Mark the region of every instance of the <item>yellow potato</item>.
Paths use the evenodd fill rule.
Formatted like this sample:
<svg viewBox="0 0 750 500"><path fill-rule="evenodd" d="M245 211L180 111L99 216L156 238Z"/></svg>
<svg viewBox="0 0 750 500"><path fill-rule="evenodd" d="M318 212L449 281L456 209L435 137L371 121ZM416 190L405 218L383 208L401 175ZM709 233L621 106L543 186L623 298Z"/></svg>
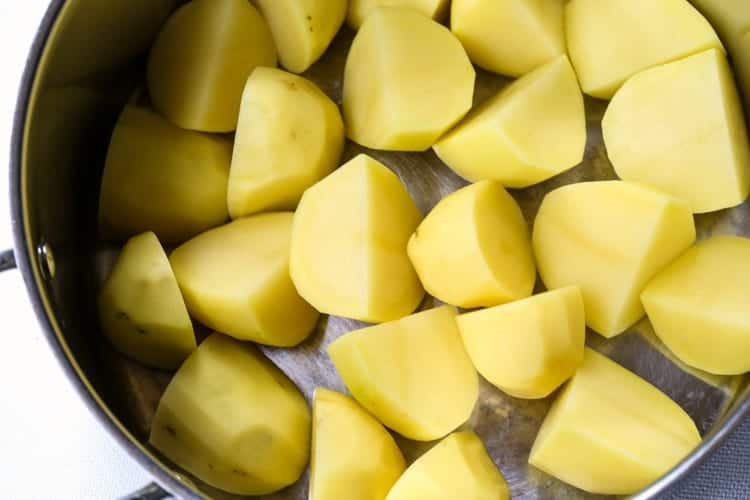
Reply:
<svg viewBox="0 0 750 500"><path fill-rule="evenodd" d="M429 441L443 437L467 421L478 398L478 376L464 348L455 321L456 310L449 306L442 307L420 312L396 321L362 329L345 334L329 345L328 352L340 376L357 401L388 427L408 438L421 441Z"/></svg>
<svg viewBox="0 0 750 500"><path fill-rule="evenodd" d="M218 334L213 334L205 340L180 368L163 394L152 423L149 442L169 459L211 486L239 495L263 495L279 490L297 481L307 464L310 446L310 413L304 398L295 385L274 365L252 346Z"/></svg>
<svg viewBox="0 0 750 500"><path fill-rule="evenodd" d="M645 69L682 58L712 48L723 50L718 37L706 19L686 0L572 0L566 5L565 22L568 51L584 92L595 97L609 99L629 77Z"/></svg>
<svg viewBox="0 0 750 500"><path fill-rule="evenodd" d="M223 223L228 217L226 198L232 143L224 138L180 129L152 111L136 107L125 107L111 137L102 181L99 205L99 219L102 236L107 239L123 239L151 230L165 243L179 243L205 230Z"/></svg>
<svg viewBox="0 0 750 500"><path fill-rule="evenodd" d="M126 243L100 293L98 302L102 331L119 351L145 364L161 369L176 369L197 346L191 321L167 257L156 236L151 231L132 238Z"/></svg>
<svg viewBox="0 0 750 500"><path fill-rule="evenodd" d="M269 29L260 13L246 0L193 0L178 9L167 21L152 47L149 57L147 74L148 88L154 106L172 122L183 128L212 132L231 132L236 128L243 88L248 77L256 66L276 66L276 49Z"/></svg>
<svg viewBox="0 0 750 500"><path fill-rule="evenodd" d="M453 0L451 6L451 29L461 42L473 62L484 69L498 73L513 76L521 76L561 55L566 53L563 18L564 0Z"/></svg>
<svg viewBox="0 0 750 500"><path fill-rule="evenodd" d="M634 76L623 85L613 98L602 121L603 134L609 158L620 178L650 186L685 201L695 213L710 212L738 205L746 199L750 190L750 150L743 112L729 65L723 52L713 49L678 61L644 71Z"/></svg>
<svg viewBox="0 0 750 500"><path fill-rule="evenodd" d="M739 89L744 98L745 110L750 109L750 30L740 37L733 48L732 55L735 70L736 70Z"/></svg>
<svg viewBox="0 0 750 500"><path fill-rule="evenodd" d="M279 212L257 215L241 219L204 233L183 244L172 252L170 261L190 314L208 327L242 340L251 340L263 344L288 347L297 344L311 334L319 314L299 296L289 276L289 252L293 213Z"/></svg>
<svg viewBox="0 0 750 500"><path fill-rule="evenodd" d="M694 243L696 234L693 218L688 207L677 200L652 190L625 181L602 181L571 184L554 190L545 196L534 223L533 245L539 272L547 288L554 289L577 284L582 289L587 325L605 337L618 335L645 315L638 296L653 276Z"/></svg>
<svg viewBox="0 0 750 500"><path fill-rule="evenodd" d="M413 312L421 301L424 291L406 253L407 240L423 217L398 177L385 166L366 155L359 155L304 193L295 215L291 246L290 269L292 279L301 296L322 312L369 322L378 322L394 320Z"/></svg>
<svg viewBox="0 0 750 500"><path fill-rule="evenodd" d="M448 10L449 0L349 0L349 4L347 18L347 23L355 30L359 28L369 14L377 7L382 6L408 7L438 21L442 19Z"/></svg>
<svg viewBox="0 0 750 500"><path fill-rule="evenodd" d="M431 147L440 136L462 118L472 106L475 72L461 44L448 29L416 11L407 8L379 7L370 14L355 36L346 61L343 83L343 110L347 136L355 142L372 149L410 151L422 151Z"/></svg>
<svg viewBox="0 0 750 500"><path fill-rule="evenodd" d="M337 106L313 83L301 77L273 68L258 67L254 70L247 83L243 96L228 185L228 209L233 219L261 211L295 209L304 190L331 172L337 166L344 144L343 122Z"/></svg>
<svg viewBox="0 0 750 500"><path fill-rule="evenodd" d="M463 188L443 198L426 217L411 237L408 244L408 254L427 292L444 302L466 308L495 305L529 296L533 289L536 275L528 228L518 205L499 183L492 181L483 181Z"/></svg>
<svg viewBox="0 0 750 500"><path fill-rule="evenodd" d="M506 481L489 456L482 442L474 432L464 431L451 434L424 454L411 465L389 493L385 500L508 500L510 495Z"/></svg>
<svg viewBox="0 0 750 500"><path fill-rule="evenodd" d="M583 361L585 338L585 321L583 301L579 287L572 286L536 295L504 305L463 314L457 317L457 323L468 353L479 373L491 383L510 395L520 398L545 398L572 376Z"/></svg>
<svg viewBox="0 0 750 500"><path fill-rule="evenodd" d="M692 0L692 2L705 16L712 24L727 46L731 48L736 41L738 36L750 30L750 3L746 0Z"/></svg>
<svg viewBox="0 0 750 500"><path fill-rule="evenodd" d="M565 387L546 416L530 454L528 463L576 487L592 493L625 495L634 493L656 480L688 455L700 442L700 435L693 421L678 405L652 385L616 363L587 348L583 364Z"/></svg>
<svg viewBox="0 0 750 500"><path fill-rule="evenodd" d="M433 147L440 159L461 176L471 181L494 179L509 187L520 188L544 181L580 163L583 158L587 135L583 97L574 72L567 57L563 55L524 76L472 111L465 120L441 138Z"/></svg>
<svg viewBox="0 0 750 500"><path fill-rule="evenodd" d="M383 500L393 485L406 468L404 459L392 436L378 421L349 397L327 389L317 388L314 395L313 408L313 432L309 500Z"/></svg>

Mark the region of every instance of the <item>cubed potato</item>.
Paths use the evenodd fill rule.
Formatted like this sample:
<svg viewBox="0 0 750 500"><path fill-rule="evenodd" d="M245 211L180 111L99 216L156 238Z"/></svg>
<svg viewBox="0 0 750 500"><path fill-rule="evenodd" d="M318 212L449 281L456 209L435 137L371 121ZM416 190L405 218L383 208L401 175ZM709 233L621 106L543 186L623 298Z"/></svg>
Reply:
<svg viewBox="0 0 750 500"><path fill-rule="evenodd" d="M308 69L326 50L342 25L347 12L347 0L255 0L255 1L269 25L278 53L278 57L282 66L291 72L300 73Z"/></svg>
<svg viewBox="0 0 750 500"><path fill-rule="evenodd" d="M708 21L686 0L570 0L566 6L565 23L568 52L584 92L595 97L609 99L629 77L645 69L682 58L710 48L723 49L718 37Z"/></svg>
<svg viewBox="0 0 750 500"><path fill-rule="evenodd" d="M101 325L103 332L118 351L147 365L167 370L176 369L197 346L192 324L167 257L156 236L151 231L132 238L126 243L100 293L98 302Z"/></svg>
<svg viewBox="0 0 750 500"><path fill-rule="evenodd" d="M743 112L729 65L723 52L712 49L675 62L643 71L629 79L613 97L602 122L603 135L609 157L620 178L649 186L684 200L695 213L710 212L738 205L746 199L750 190L750 150Z"/></svg>
<svg viewBox="0 0 750 500"><path fill-rule="evenodd" d="M354 331L341 336L327 348L335 367L346 386L360 404L387 426L404 436L418 441L429 441L441 438L467 421L478 398L478 376L464 348L455 321L456 310L448 305L417 313L399 320Z"/></svg>
<svg viewBox="0 0 750 500"><path fill-rule="evenodd" d="M190 314L206 326L241 340L251 340L262 344L286 347L298 344L310 334L318 318L318 312L299 296L289 276L289 255L293 213L277 212L243 218L206 232L188 241L172 252L170 261Z"/></svg>
<svg viewBox="0 0 750 500"><path fill-rule="evenodd" d="M227 186L232 150L232 142L222 137L180 129L149 109L126 106L117 122L110 141L102 180L99 204L100 233L103 238L121 240L151 230L165 243L179 243L203 231L223 223L228 219L227 202Z"/></svg>
<svg viewBox="0 0 750 500"><path fill-rule="evenodd" d="M313 83L301 77L273 68L258 67L254 70L247 83L243 96L228 184L228 209L233 219L261 211L276 210L293 210L306 189L330 173L337 166L344 144L343 122L337 106Z"/></svg>
<svg viewBox="0 0 750 500"><path fill-rule="evenodd" d="M435 20L440 21L447 12L450 0L349 0L347 23L355 30L359 28L369 14L379 6L384 6L407 7L415 10Z"/></svg>
<svg viewBox="0 0 750 500"><path fill-rule="evenodd" d="M582 289L587 325L605 337L618 335L645 315L639 297L644 287L653 276L694 243L696 234L693 218L688 207L678 200L641 186L623 181L600 181L568 185L550 192L544 199L536 217L532 239L539 272L547 288L553 289L576 285Z"/></svg>
<svg viewBox="0 0 750 500"><path fill-rule="evenodd" d="M355 36L346 61L343 83L343 110L347 136L355 142L370 148L383 150L422 151L430 148L441 135L461 119L472 106L475 72L460 42L448 29L416 11L407 8L379 7L370 14Z"/></svg>
<svg viewBox="0 0 750 500"><path fill-rule="evenodd" d="M407 241L423 216L397 176L382 164L365 155L360 154L304 193L295 215L291 247L290 271L292 279L301 296L322 312L369 322L378 322L394 320L413 312L422 300L424 292L406 252Z"/></svg>
<svg viewBox="0 0 750 500"><path fill-rule="evenodd" d="M313 409L313 432L309 500L383 500L393 485L406 468L404 458L390 433L371 415L352 399L337 392L317 387L314 394Z"/></svg>
<svg viewBox="0 0 750 500"><path fill-rule="evenodd" d="M460 40L473 63L489 71L512 76L521 76L561 55L566 53L563 16L564 8L564 0L453 0L451 6L451 30Z"/></svg>
<svg viewBox="0 0 750 500"><path fill-rule="evenodd" d="M680 360L691 366L710 373L724 375L735 375L750 371L750 324L747 320L747 301L750 296L750 239L737 236L717 236L697 244L660 272L648 284L640 297L656 334Z"/></svg>
<svg viewBox="0 0 750 500"><path fill-rule="evenodd" d="M279 490L297 481L307 465L310 446L310 412L304 398L295 385L274 365L252 346L219 334L213 334L201 343L175 374L160 401L152 423L149 442L169 459L211 486L239 495L263 495Z"/></svg>
<svg viewBox="0 0 750 500"><path fill-rule="evenodd" d="M479 437L472 431L464 431L451 434L424 454L411 465L389 493L385 500L509 500L510 494L506 481L489 456Z"/></svg>
<svg viewBox="0 0 750 500"><path fill-rule="evenodd" d="M458 125L442 137L433 147L437 155L455 172L471 181L494 179L508 187L523 188L546 180L580 163L583 158L587 136L584 102L575 74L567 57L563 55L524 76L475 109Z"/></svg>
<svg viewBox="0 0 750 500"><path fill-rule="evenodd" d="M546 397L572 376L583 360L585 337L585 321L583 301L579 287L572 286L536 295L504 305L463 314L457 317L458 326L468 353L479 373L492 384L514 397L535 399Z"/></svg>
<svg viewBox="0 0 750 500"><path fill-rule="evenodd" d="M703 13L706 18L710 21L729 49L736 41L738 36L750 30L750 3L746 0L691 0L697 9Z"/></svg>
<svg viewBox="0 0 750 500"><path fill-rule="evenodd" d="M276 49L269 29L260 13L246 0L192 0L181 7L168 19L151 48L147 73L148 89L155 108L181 128L211 132L230 132L235 130L237 124L241 97L246 80L256 66L276 66Z"/></svg>
<svg viewBox="0 0 750 500"><path fill-rule="evenodd" d="M591 493L624 495L631 494L647 486L680 462L700 443L700 435L694 423L684 410L667 396L640 377L598 353L587 348L582 365L560 394L549 411L540 429L530 454L529 463L567 483Z"/></svg>
<svg viewBox="0 0 750 500"><path fill-rule="evenodd" d="M417 228L408 243L408 254L427 292L444 302L466 308L495 305L529 296L532 292L536 275L529 234L528 226L518 205L499 183L492 181L482 181L463 188L443 198Z"/></svg>

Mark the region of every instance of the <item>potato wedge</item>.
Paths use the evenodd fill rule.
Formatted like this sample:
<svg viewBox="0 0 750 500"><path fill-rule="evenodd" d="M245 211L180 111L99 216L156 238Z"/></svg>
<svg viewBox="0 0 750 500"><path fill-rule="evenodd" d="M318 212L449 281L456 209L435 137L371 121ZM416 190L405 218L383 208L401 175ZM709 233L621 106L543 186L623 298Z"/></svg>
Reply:
<svg viewBox="0 0 750 500"><path fill-rule="evenodd" d="M447 12L450 0L349 0L349 4L347 16L347 23L355 30L359 28L367 16L380 6L407 7L415 10L437 21L441 20Z"/></svg>

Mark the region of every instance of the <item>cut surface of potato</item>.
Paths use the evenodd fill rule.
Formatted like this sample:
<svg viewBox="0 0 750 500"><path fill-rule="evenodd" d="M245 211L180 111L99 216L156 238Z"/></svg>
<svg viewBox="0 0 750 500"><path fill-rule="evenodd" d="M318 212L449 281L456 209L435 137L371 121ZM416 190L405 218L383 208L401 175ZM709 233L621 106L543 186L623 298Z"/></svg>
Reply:
<svg viewBox="0 0 750 500"><path fill-rule="evenodd" d="M172 252L170 261L190 314L200 322L213 329L242 340L251 340L262 344L287 347L295 345L311 334L319 314L299 296L289 276L289 253L293 213L277 212L243 218L206 232L188 241Z"/></svg>
<svg viewBox="0 0 750 500"><path fill-rule="evenodd" d="M602 122L603 135L609 157L619 177L626 180L644 184L684 200L696 214L737 206L747 198L750 187L750 150L743 112L729 65L723 52L712 49L678 61L644 71L630 78L613 97Z"/></svg>
<svg viewBox="0 0 750 500"><path fill-rule="evenodd" d="M149 442L173 462L211 486L240 495L263 495L279 490L297 481L307 464L310 446L310 412L304 398L297 388L279 369L252 346L219 334L213 334L201 343L175 374L160 400L151 428Z"/></svg>
<svg viewBox="0 0 750 500"><path fill-rule="evenodd" d="M406 468L404 458L390 433L371 415L352 399L335 391L317 388L313 400L313 432L309 500L383 500L393 485Z"/></svg>
<svg viewBox="0 0 750 500"><path fill-rule="evenodd" d="M295 73L303 72L319 59L328 47L343 23L347 9L347 0L255 0L264 17L268 22L278 53L279 60L282 66Z"/></svg>
<svg viewBox="0 0 750 500"><path fill-rule="evenodd" d="M408 254L427 292L444 302L466 308L495 305L529 296L533 289L536 275L528 227L517 203L500 184L494 181L483 181L463 188L443 198L424 219L409 240Z"/></svg>
<svg viewBox="0 0 750 500"><path fill-rule="evenodd" d="M165 243L179 243L201 232L225 222L228 217L226 198L232 143L224 138L178 128L151 110L135 107L125 107L114 129L108 151L102 181L99 205L100 232L105 239L124 239L151 230Z"/></svg>
<svg viewBox="0 0 750 500"><path fill-rule="evenodd" d="M648 283L641 296L645 309L657 335L680 360L691 366L714 374L735 375L750 371L750 324L747 313L747 299L750 295L750 239L737 236L717 236L697 244L660 272Z"/></svg>
<svg viewBox="0 0 750 500"><path fill-rule="evenodd" d="M463 117L472 106L475 72L469 59L459 41L448 29L418 12L408 8L378 7L368 17L355 36L347 57L343 82L343 110L347 136L353 141L369 148L385 150L422 151L431 147L440 136Z"/></svg>
<svg viewBox="0 0 750 500"><path fill-rule="evenodd" d="M645 286L654 275L694 243L696 234L693 218L687 205L666 195L625 181L600 181L567 185L546 194L536 217L533 234L533 246L539 272L547 288L554 289L577 284L582 289L587 325L606 338L620 334L644 315L639 296Z"/></svg>
<svg viewBox="0 0 750 500"><path fill-rule="evenodd" d="M167 370L177 368L196 347L196 342L192 324L167 257L156 236L151 231L132 238L126 243L100 293L98 304L102 330L118 351L147 365Z"/></svg>
<svg viewBox="0 0 750 500"><path fill-rule="evenodd" d="M723 49L718 37L707 20L686 0L571 0L566 4L565 23L568 51L584 92L595 97L609 99L629 77L645 69L679 59L710 48Z"/></svg>
<svg viewBox="0 0 750 500"><path fill-rule="evenodd" d="M343 148L344 139L343 122L337 106L313 83L303 78L278 69L261 67L255 69L248 81L243 95L228 184L228 209L233 219L261 211L294 209L304 191L313 184L331 172L336 167Z"/></svg>
<svg viewBox="0 0 750 500"><path fill-rule="evenodd" d="M508 500L510 495L506 481L489 456L479 437L472 431L464 431L451 434L424 454L412 464L394 486L385 500Z"/></svg>
<svg viewBox="0 0 750 500"><path fill-rule="evenodd" d="M567 483L590 493L628 495L646 487L680 462L700 443L700 435L694 423L684 410L667 396L640 377L598 353L587 348L583 363L553 404L544 421L531 451L529 463Z"/></svg>
<svg viewBox="0 0 750 500"><path fill-rule="evenodd" d="M193 0L178 9L167 21L153 44L149 57L147 75L148 89L155 108L181 128L213 132L231 132L236 128L243 89L248 77L256 66L276 66L276 49L269 29L260 13L246 0Z"/></svg>
<svg viewBox="0 0 750 500"><path fill-rule="evenodd" d="M465 119L440 139L433 148L442 161L464 178L473 181L493 178L508 187L521 188L544 181L580 163L583 158L587 135L584 102L575 74L567 57L562 55L519 79L471 112Z"/></svg>
<svg viewBox="0 0 750 500"><path fill-rule="evenodd" d="M369 14L379 6L406 7L413 9L430 18L440 21L448 9L449 0L349 0L349 4L347 18L347 22L353 29L358 29Z"/></svg>
<svg viewBox="0 0 750 500"><path fill-rule="evenodd" d="M455 321L455 310L448 305L407 316L399 320L354 331L339 338L328 347L328 351L339 374L349 390L360 404L387 426L404 436L418 441L430 441L446 435L468 420L478 397L478 376L464 348Z"/></svg>
<svg viewBox="0 0 750 500"><path fill-rule="evenodd" d="M512 396L522 398L544 398L550 394L574 373L583 360L585 337L585 319L583 302L579 287L572 286L536 295L511 303L463 314L457 317L457 323L468 353L479 373L494 385Z"/></svg>
<svg viewBox="0 0 750 500"><path fill-rule="evenodd" d="M306 191L300 202L295 216L291 247L290 272L295 285L300 294L321 312L371 322L395 320L414 311L423 298L424 291L408 257L406 249L408 239L423 217L398 177L382 164L365 155L359 155Z"/></svg>
<svg viewBox="0 0 750 500"><path fill-rule="evenodd" d="M512 76L521 76L559 56L566 53L563 16L564 8L564 0L451 0L451 30L460 40L472 61L479 66L489 71Z"/></svg>

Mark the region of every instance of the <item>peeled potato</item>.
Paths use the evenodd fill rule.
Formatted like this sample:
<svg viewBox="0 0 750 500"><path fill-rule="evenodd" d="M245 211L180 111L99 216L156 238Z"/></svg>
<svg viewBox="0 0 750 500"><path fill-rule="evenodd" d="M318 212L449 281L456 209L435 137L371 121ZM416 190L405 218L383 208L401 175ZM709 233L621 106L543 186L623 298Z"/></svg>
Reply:
<svg viewBox="0 0 750 500"><path fill-rule="evenodd" d="M509 187L522 188L544 181L580 163L583 158L587 135L584 102L575 74L566 56L562 55L519 79L471 112L466 119L442 137L433 147L440 159L461 176L471 181L494 179Z"/></svg>
<svg viewBox="0 0 750 500"><path fill-rule="evenodd" d="M583 364L558 397L544 420L530 454L529 463L542 470L576 487L592 493L626 495L644 488L667 472L689 454L700 442L700 435L694 423L683 409L655 387L618 364L587 348Z"/></svg>
<svg viewBox="0 0 750 500"><path fill-rule="evenodd" d="M395 320L414 311L423 298L424 291L406 253L407 240L423 217L398 177L385 166L366 155L358 155L304 193L295 215L291 246L290 269L292 280L302 296L321 312L371 322Z"/></svg>
<svg viewBox="0 0 750 500"><path fill-rule="evenodd" d="M513 76L523 75L561 55L566 53L563 22L564 0L452 0L451 9L451 30L459 39L473 62L483 68L498 73Z"/></svg>
<svg viewBox="0 0 750 500"><path fill-rule="evenodd" d="M370 14L355 36L346 61L343 83L343 110L347 136L355 142L373 149L409 151L422 151L431 147L440 136L463 117L472 106L475 72L461 44L448 29L416 11L407 8L379 7Z"/></svg>
<svg viewBox="0 0 750 500"><path fill-rule="evenodd" d="M536 295L511 303L459 315L457 322L468 353L479 373L494 385L510 395L520 398L545 398L572 376L583 361L585 338L585 322L583 302L579 287L572 286Z"/></svg>
<svg viewBox="0 0 750 500"><path fill-rule="evenodd" d="M151 426L149 442L169 459L211 486L239 495L263 495L279 490L295 482L301 475L308 461L310 441L310 413L304 398L297 388L280 370L251 346L218 334L213 334L203 342L178 370L162 396Z"/></svg>
<svg viewBox="0 0 750 500"><path fill-rule="evenodd" d="M568 51L584 92L595 97L609 99L629 77L645 69L679 59L710 48L722 50L722 44L708 21L686 0L571 0L566 4L565 20Z"/></svg>
<svg viewBox="0 0 750 500"><path fill-rule="evenodd" d="M336 167L343 148L344 139L343 122L337 107L315 84L301 77L273 68L256 68L248 80L243 96L228 185L228 206L230 215L235 218L266 210L293 210L306 189L332 171Z"/></svg>
<svg viewBox="0 0 750 500"><path fill-rule="evenodd" d="M736 41L737 37L750 30L750 3L745 0L692 0L692 2L706 17L711 23L730 49Z"/></svg>
<svg viewBox="0 0 750 500"><path fill-rule="evenodd" d="M144 108L125 107L113 132L108 151L102 181L99 205L99 219L102 236L107 239L124 239L146 231L153 231L162 242L179 243L205 230L223 223L228 217L226 198L232 143L224 138L180 129L152 111Z"/></svg>
<svg viewBox="0 0 750 500"><path fill-rule="evenodd" d="M241 219L204 233L183 244L172 252L170 261L190 314L200 322L213 329L242 340L249 340L268 345L289 347L297 344L311 334L319 314L299 296L289 276L289 251L293 213L278 212L258 215Z"/></svg>
<svg viewBox="0 0 750 500"><path fill-rule="evenodd" d="M478 397L478 376L464 348L455 321L455 308L443 306L411 315L396 321L362 329L345 334L329 345L328 351L340 376L357 401L388 427L408 438L421 441L439 439L455 429L469 418Z"/></svg>
<svg viewBox="0 0 750 500"><path fill-rule="evenodd" d="M317 388L314 395L313 410L313 438L310 480L309 500L382 500L406 468L404 459L392 436L376 419L349 397L331 390Z"/></svg>
<svg viewBox="0 0 750 500"><path fill-rule="evenodd" d="M496 181L484 181L463 188L443 198L424 219L409 240L408 254L427 292L444 302L466 308L495 305L529 296L533 290L536 274L531 248L528 227L515 200Z"/></svg>
<svg viewBox="0 0 750 500"><path fill-rule="evenodd" d="M639 296L645 286L652 277L693 244L696 235L693 218L688 206L673 198L626 181L601 181L567 185L546 194L536 217L533 234L533 246L540 275L548 289L577 285L582 289L587 325L606 338L620 334L644 315Z"/></svg>
<svg viewBox="0 0 750 500"><path fill-rule="evenodd" d="M733 60L737 74L740 91L744 98L745 109L750 109L750 31L741 36L736 44L732 54Z"/></svg>
<svg viewBox="0 0 750 500"><path fill-rule="evenodd" d="M147 76L149 93L155 107L171 121L182 128L212 132L231 132L236 128L243 88L248 77L256 66L276 66L276 49L269 29L260 13L246 0L193 0L181 7L168 19L154 43L149 56Z"/></svg>
<svg viewBox="0 0 750 500"><path fill-rule="evenodd" d="M439 21L446 12L449 4L449 0L349 0L347 20L348 24L354 29L358 29L369 14L379 6L407 7L415 10L426 16Z"/></svg>

